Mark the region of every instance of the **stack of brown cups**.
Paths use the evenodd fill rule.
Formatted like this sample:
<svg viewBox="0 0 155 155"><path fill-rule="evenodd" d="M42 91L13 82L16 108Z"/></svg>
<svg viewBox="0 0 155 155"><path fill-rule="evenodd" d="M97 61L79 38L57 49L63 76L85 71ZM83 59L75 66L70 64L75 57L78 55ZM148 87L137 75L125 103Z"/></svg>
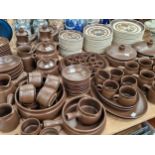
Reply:
<svg viewBox="0 0 155 155"><path fill-rule="evenodd" d="M71 96L79 95L80 94L87 93L89 90L90 78L91 74L90 70L86 67L82 65L72 65L65 67L62 71L62 76L64 85L68 94Z"/></svg>

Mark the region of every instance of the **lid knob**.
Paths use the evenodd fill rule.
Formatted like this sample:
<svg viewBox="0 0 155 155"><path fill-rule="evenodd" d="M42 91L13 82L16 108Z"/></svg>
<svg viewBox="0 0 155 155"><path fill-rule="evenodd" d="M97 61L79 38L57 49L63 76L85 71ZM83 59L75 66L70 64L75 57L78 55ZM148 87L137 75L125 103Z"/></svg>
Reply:
<svg viewBox="0 0 155 155"><path fill-rule="evenodd" d="M125 45L120 45L119 48L120 51L124 51L125 49Z"/></svg>
<svg viewBox="0 0 155 155"><path fill-rule="evenodd" d="M152 39L148 41L147 44L148 46L152 46L153 44L153 40Z"/></svg>
<svg viewBox="0 0 155 155"><path fill-rule="evenodd" d="M23 28L19 28L19 32L22 33L24 33L24 29Z"/></svg>

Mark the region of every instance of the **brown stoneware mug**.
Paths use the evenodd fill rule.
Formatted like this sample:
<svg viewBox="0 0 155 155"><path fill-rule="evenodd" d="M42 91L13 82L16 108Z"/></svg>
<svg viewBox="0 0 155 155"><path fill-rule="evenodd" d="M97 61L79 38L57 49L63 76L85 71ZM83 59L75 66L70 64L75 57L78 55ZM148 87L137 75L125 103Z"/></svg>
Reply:
<svg viewBox="0 0 155 155"><path fill-rule="evenodd" d="M73 118L78 118L78 119L82 124L89 125L95 124L100 119L102 111L102 105L99 101L94 98L88 97L84 97L86 98L82 98L79 102L77 106L77 111L73 113L67 113L66 116L68 120L75 119Z"/></svg>
<svg viewBox="0 0 155 155"><path fill-rule="evenodd" d="M121 85L127 85L131 86L135 88L137 88L137 78L133 77L135 76L130 75L126 75L122 77L121 80Z"/></svg>
<svg viewBox="0 0 155 155"><path fill-rule="evenodd" d="M37 101L40 105L40 106L45 108L49 107L53 105L55 100L56 100L57 96L57 92L56 94L55 89L48 87L45 86L41 88L37 96Z"/></svg>
<svg viewBox="0 0 155 155"><path fill-rule="evenodd" d="M26 85L21 85L19 88L19 101L24 104L33 104L35 102L36 96L36 88L31 84L24 84Z"/></svg>
<svg viewBox="0 0 155 155"><path fill-rule="evenodd" d="M98 70L95 76L96 82L97 84L101 84L106 80L111 78L111 77L110 73L104 70Z"/></svg>
<svg viewBox="0 0 155 155"><path fill-rule="evenodd" d="M144 85L148 88L147 97L147 98L150 102L155 103L155 82L154 80L151 86L147 85Z"/></svg>
<svg viewBox="0 0 155 155"><path fill-rule="evenodd" d="M38 135L40 133L41 129L41 125L39 120L35 118L29 118L27 119L22 123L21 128L21 134L24 135Z"/></svg>
<svg viewBox="0 0 155 155"><path fill-rule="evenodd" d="M155 73L153 71L144 69L142 70L141 70L139 75L133 75L138 78L138 84L141 89L145 91L145 85L152 85L153 80L154 82Z"/></svg>
<svg viewBox="0 0 155 155"><path fill-rule="evenodd" d="M134 61L130 61L125 63L125 66L124 70L125 74L138 74L139 72L139 66L138 62Z"/></svg>
<svg viewBox="0 0 155 155"><path fill-rule="evenodd" d="M114 68L110 70L111 78L113 80L120 82L121 79L124 74L123 70L119 68Z"/></svg>
<svg viewBox="0 0 155 155"><path fill-rule="evenodd" d="M119 88L119 85L117 81L113 80L107 80L103 82L102 91L102 95L107 98L110 99L116 94Z"/></svg>
<svg viewBox="0 0 155 155"><path fill-rule="evenodd" d="M135 105L137 101L137 93L136 89L130 86L126 85L122 86L121 86L119 90L119 94L114 95L114 99L117 100L118 104L122 105L123 106L130 106L128 107Z"/></svg>
<svg viewBox="0 0 155 155"><path fill-rule="evenodd" d="M5 132L9 132L13 130L18 126L19 122L20 119L18 114L15 108L11 105L12 103L13 98L13 94L9 95L8 94L7 103L4 103L0 104L0 131Z"/></svg>
<svg viewBox="0 0 155 155"><path fill-rule="evenodd" d="M56 92L57 91L60 85L60 80L58 76L52 75L47 75L46 80L44 85L47 87L53 88Z"/></svg>
<svg viewBox="0 0 155 155"><path fill-rule="evenodd" d="M143 58L139 58L138 62L140 66L140 69L147 69L151 70L153 65L153 60L150 59L146 57L141 57Z"/></svg>
<svg viewBox="0 0 155 155"><path fill-rule="evenodd" d="M43 78L41 72L37 71L36 71L29 73L28 80L29 83L33 84L36 88L40 88L41 87L43 82Z"/></svg>

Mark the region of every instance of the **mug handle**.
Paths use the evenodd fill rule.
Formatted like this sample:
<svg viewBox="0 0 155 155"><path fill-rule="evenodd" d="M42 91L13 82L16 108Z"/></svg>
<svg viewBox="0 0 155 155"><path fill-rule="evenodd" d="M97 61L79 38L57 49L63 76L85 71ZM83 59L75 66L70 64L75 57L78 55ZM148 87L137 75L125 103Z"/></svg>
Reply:
<svg viewBox="0 0 155 155"><path fill-rule="evenodd" d="M13 101L13 99L14 95L12 93L8 95L7 100L7 104L8 104L12 105Z"/></svg>
<svg viewBox="0 0 155 155"><path fill-rule="evenodd" d="M119 94L115 94L112 98L113 100L117 101L119 97Z"/></svg>
<svg viewBox="0 0 155 155"><path fill-rule="evenodd" d="M62 126L63 124L63 120L61 118L57 120L44 120L43 123L44 128L45 127L49 127Z"/></svg>

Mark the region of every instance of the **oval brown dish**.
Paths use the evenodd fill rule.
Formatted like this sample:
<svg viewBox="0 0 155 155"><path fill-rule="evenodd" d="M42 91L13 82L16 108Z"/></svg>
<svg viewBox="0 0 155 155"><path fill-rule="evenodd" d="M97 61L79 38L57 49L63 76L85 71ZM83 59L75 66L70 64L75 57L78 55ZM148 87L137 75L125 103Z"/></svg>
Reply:
<svg viewBox="0 0 155 155"><path fill-rule="evenodd" d="M91 92L92 96L93 96L99 99L105 107L108 112L114 115L122 118L131 119L135 119L140 117L146 112L148 107L146 98L140 89L137 89L138 97L138 98L136 106L130 109L126 110L120 110L115 108L111 106L110 107L109 101L105 100L102 96L101 98L100 92L99 94L98 92L93 79L92 78L91 85Z"/></svg>

